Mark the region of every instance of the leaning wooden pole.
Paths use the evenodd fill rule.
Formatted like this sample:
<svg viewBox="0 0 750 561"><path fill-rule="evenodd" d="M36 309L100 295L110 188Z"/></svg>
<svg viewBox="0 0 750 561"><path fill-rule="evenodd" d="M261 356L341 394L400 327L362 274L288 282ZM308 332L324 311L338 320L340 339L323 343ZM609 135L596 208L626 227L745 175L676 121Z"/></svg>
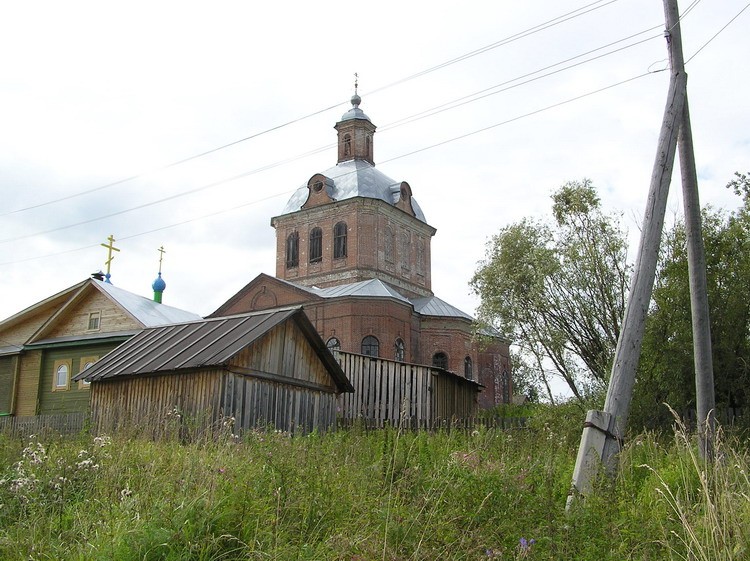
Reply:
<svg viewBox="0 0 750 561"><path fill-rule="evenodd" d="M622 327L618 341L605 404L603 411L588 411L573 476L573 488L568 505L578 493L585 495L590 492L600 464L613 471L625 432L636 372L640 354L645 322L653 287L670 183L674 164L678 132L682 117L686 92L686 77L684 73L672 70L666 106L662 124L646 207L638 255L631 281L631 287Z"/></svg>
<svg viewBox="0 0 750 561"><path fill-rule="evenodd" d="M701 455L709 461L713 456L713 443L715 428L715 393L710 328L710 318L707 294L706 265L702 231L700 202L687 95L686 94L678 138L678 149L683 192L691 306L698 434ZM670 60L672 69L678 72L684 72L684 62L677 0L664 0L665 11L670 43Z"/></svg>

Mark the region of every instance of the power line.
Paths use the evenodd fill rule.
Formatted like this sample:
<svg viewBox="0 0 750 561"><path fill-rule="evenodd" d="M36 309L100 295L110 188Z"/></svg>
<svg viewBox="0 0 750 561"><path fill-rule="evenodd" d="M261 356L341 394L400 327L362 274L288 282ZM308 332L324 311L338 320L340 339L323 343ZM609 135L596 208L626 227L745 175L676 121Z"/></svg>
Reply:
<svg viewBox="0 0 750 561"><path fill-rule="evenodd" d="M646 72L632 77L547 106L476 130L438 142L422 148L384 160L380 163L387 163L407 157L445 145L535 115L628 83L653 74L653 72ZM119 240L131 239L155 232L172 228L223 214L258 204L274 198L290 194L293 191L284 191L262 198L204 215L146 231L119 237ZM58 256L91 248L98 247L98 243L74 249L2 263L0 265L9 265Z"/></svg>
<svg viewBox="0 0 750 561"><path fill-rule="evenodd" d="M718 31L706 42L691 56L686 60L684 64L686 65L720 34L742 14L746 10L750 7L750 3L746 5Z"/></svg>
<svg viewBox="0 0 750 561"><path fill-rule="evenodd" d="M138 179L157 172L166 170L256 138L326 112L348 102L347 100L313 112L220 146L125 178L59 198L0 213L0 217L11 215L51 205L97 192ZM473 57L496 48L513 42L589 13L614 3L619 0L596 0L596 1L571 11L552 19L460 56L370 91L366 95L371 95Z"/></svg>
<svg viewBox="0 0 750 561"><path fill-rule="evenodd" d="M380 127L380 131L387 130L447 111L514 88L545 78L622 51L654 39L663 38L661 33L608 52L544 74L522 81L518 81L544 71L566 63L643 34L661 28L661 26L655 26L648 29L611 43L528 73L462 97L453 100L393 122Z"/></svg>
<svg viewBox="0 0 750 561"><path fill-rule="evenodd" d="M458 99L400 120L381 128L381 130L388 130L474 102L489 96L497 94L564 71L632 47L661 36L661 35L650 37L597 56L537 77L488 93L484 93L506 84L511 84L525 77L530 76L559 65L633 38L658 28L658 26L637 33L554 64ZM173 200L252 175L319 153L335 145L330 144L289 158L185 191L115 212L70 224L28 234L24 234L4 239L0 239L0 243L8 243L56 232L110 218Z"/></svg>

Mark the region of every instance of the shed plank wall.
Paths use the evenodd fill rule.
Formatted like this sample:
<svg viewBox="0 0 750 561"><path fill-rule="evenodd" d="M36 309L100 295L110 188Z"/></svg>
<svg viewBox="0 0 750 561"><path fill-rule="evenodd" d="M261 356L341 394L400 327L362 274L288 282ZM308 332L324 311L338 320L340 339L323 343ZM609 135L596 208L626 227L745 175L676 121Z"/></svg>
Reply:
<svg viewBox="0 0 750 561"><path fill-rule="evenodd" d="M180 421L185 422L188 418L197 425L209 424L217 420L220 409L220 403L222 376L216 369L175 375L147 376L107 380L91 383L91 412L92 424L97 432L110 432L118 428L135 427L157 434L169 424L178 420L174 412L181 414Z"/></svg>

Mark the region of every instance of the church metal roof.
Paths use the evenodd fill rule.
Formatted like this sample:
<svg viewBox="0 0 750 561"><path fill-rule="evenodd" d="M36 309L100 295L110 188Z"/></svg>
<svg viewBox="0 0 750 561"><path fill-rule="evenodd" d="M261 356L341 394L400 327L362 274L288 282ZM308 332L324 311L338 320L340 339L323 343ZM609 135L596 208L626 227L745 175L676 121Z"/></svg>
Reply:
<svg viewBox="0 0 750 561"><path fill-rule="evenodd" d="M308 288L311 292L324 298L331 298L348 296L369 297L388 297L397 299L406 303L410 303L410 301L388 285L377 279L370 279L370 280L324 288Z"/></svg>
<svg viewBox="0 0 750 561"><path fill-rule="evenodd" d="M474 321L473 317L439 298L435 296L416 298L410 299L402 295L394 288L378 279L372 279L354 283L339 285L327 288L307 287L293 283L289 283L324 298L332 298L349 296L360 297L378 297L393 298L403 302L411 304L416 312L424 316L459 318Z"/></svg>
<svg viewBox="0 0 750 561"><path fill-rule="evenodd" d="M435 296L412 299L411 301L416 312L426 316L450 317L454 317L466 319L470 321L475 320L472 316L464 312Z"/></svg>
<svg viewBox="0 0 750 561"><path fill-rule="evenodd" d="M380 199L394 206L399 201L401 182L397 182L378 170L366 160L354 159L342 162L322 173L327 178L331 180L326 186L329 196L336 201L357 197ZM282 214L286 214L299 211L308 198L309 193L307 183L296 190L286 205ZM427 222L423 212L414 198L412 196L411 204L417 218L423 222Z"/></svg>

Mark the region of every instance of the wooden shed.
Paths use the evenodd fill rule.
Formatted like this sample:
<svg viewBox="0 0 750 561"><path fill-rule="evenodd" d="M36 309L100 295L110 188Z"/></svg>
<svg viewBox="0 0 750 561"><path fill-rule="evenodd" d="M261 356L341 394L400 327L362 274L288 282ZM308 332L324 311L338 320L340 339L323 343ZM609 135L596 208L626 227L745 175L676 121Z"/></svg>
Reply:
<svg viewBox="0 0 750 561"><path fill-rule="evenodd" d="M406 426L412 428L434 428L447 423L459 422L474 418L477 412L478 396L482 386L476 382L440 368L394 361L357 354L337 351L336 355L344 371L354 387L354 392L340 395L338 399L340 421L344 424L361 421L370 427L381 427L386 424Z"/></svg>
<svg viewBox="0 0 750 561"><path fill-rule="evenodd" d="M328 350L300 306L164 326L146 329L110 353L77 377L91 382L91 418L94 429L100 432L110 432L126 426L157 434L178 422L200 430L231 424L236 432L243 429L271 426L284 431L326 430L336 424L336 395L354 390L337 361Z"/></svg>

